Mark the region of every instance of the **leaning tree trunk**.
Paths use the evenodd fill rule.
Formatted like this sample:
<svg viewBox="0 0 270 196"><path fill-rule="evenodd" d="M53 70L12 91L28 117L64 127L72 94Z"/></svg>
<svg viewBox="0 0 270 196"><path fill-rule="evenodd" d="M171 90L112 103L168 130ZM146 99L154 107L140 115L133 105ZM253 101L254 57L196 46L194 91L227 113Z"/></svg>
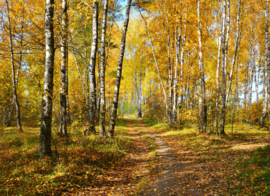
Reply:
<svg viewBox="0 0 270 196"><path fill-rule="evenodd" d="M9 9L8 0L6 0L7 12L8 28L9 32L10 50L11 58L12 74L13 88L13 92L14 102L16 107L16 111L17 123L18 131L22 132L22 129L20 119L20 107L18 101L17 92L15 76L15 67L14 62L13 45L11 29L10 18L9 13Z"/></svg>
<svg viewBox="0 0 270 196"><path fill-rule="evenodd" d="M261 119L261 126L263 126L265 125L265 121L267 114L267 110L268 92L268 64L269 42L269 33L268 26L269 14L269 10L268 5L269 7L268 0L266 0L266 4L265 19L266 24L265 29L265 55L264 72L264 79L263 88L262 90L264 91L263 96L263 109Z"/></svg>
<svg viewBox="0 0 270 196"><path fill-rule="evenodd" d="M45 39L46 43L45 44L46 50L45 63L44 82L44 86L42 102L41 126L40 141L40 145L39 154L41 158L46 155L50 155L52 154L51 147L51 134L52 112L52 108L53 104L52 100L53 94L53 83L54 61L54 56L55 52L54 45L54 34L53 21L54 9L53 4L54 6L54 0L46 0L45 21Z"/></svg>
<svg viewBox="0 0 270 196"><path fill-rule="evenodd" d="M23 45L22 46L23 42L23 33L21 33L20 40L20 45L21 49L19 53L20 56L19 57L18 67L16 75L16 90L18 86L18 83L19 75L22 63L22 53L23 47L22 49ZM9 111L8 116L4 124L6 125L4 126L10 126L11 118L14 108L15 101L15 97L13 94L13 97L11 105ZM23 29L23 25L22 24L21 29Z"/></svg>
<svg viewBox="0 0 270 196"><path fill-rule="evenodd" d="M60 127L59 134L67 136L67 94L68 96L67 87L67 72L68 60L67 55L68 51L67 44L67 24L68 20L67 11L67 0L62 0L62 25L61 23L62 28L62 32L61 49L61 56L62 60L61 63L61 81L60 100Z"/></svg>
<svg viewBox="0 0 270 196"><path fill-rule="evenodd" d="M90 115L89 113L90 119L90 132L95 132L95 128L96 110L96 81L95 77L96 57L97 53L98 35L98 3L95 1L93 4L93 13L92 32L92 38L91 53L89 69L90 87L90 93L91 91L90 98L90 111L89 109Z"/></svg>
<svg viewBox="0 0 270 196"><path fill-rule="evenodd" d="M199 98L199 118L198 116L199 124L199 129L201 133L206 133L207 123L207 110L205 96L205 87L204 68L203 62L202 47L202 32L201 28L200 9L200 0L197 0L197 5L198 23L198 33L199 37L198 42L199 40L199 66L200 74L199 83L201 92Z"/></svg>
<svg viewBox="0 0 270 196"><path fill-rule="evenodd" d="M147 31L148 37L149 37L152 50L152 52L154 59L157 70L159 77L160 82L164 95L164 99L165 99L164 101L166 105L166 111L168 110L167 97L166 91L164 85L160 72L159 65L158 67L157 59L155 53L155 47L153 43L151 35L148 29L148 27L146 21L143 16L140 10L139 11L139 12L143 21L144 21L145 27Z"/></svg>
<svg viewBox="0 0 270 196"><path fill-rule="evenodd" d="M113 102L112 106L110 123L109 128L108 134L109 138L113 139L115 124L117 115L117 111L119 95L120 85L122 72L122 68L125 50L126 40L126 35L127 33L129 20L130 10L132 0L128 0L127 8L126 11L125 20L123 28L121 43L120 55L119 56L117 71L116 83L115 86Z"/></svg>
<svg viewBox="0 0 270 196"><path fill-rule="evenodd" d="M108 4L108 0L106 0L104 6L103 20L102 27L101 47L101 58L100 77L100 110L99 129L99 136L101 137L105 136L105 111L106 107L105 102L105 71L106 65L105 46L106 31L107 25L107 16Z"/></svg>

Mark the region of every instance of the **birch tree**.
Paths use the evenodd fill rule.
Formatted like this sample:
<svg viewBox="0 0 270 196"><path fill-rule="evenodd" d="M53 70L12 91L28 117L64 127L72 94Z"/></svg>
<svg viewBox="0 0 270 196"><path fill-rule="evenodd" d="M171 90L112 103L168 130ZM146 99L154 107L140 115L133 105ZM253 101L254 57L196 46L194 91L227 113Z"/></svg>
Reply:
<svg viewBox="0 0 270 196"><path fill-rule="evenodd" d="M54 56L55 52L54 45L54 28L53 24L54 8L54 0L46 0L45 19L45 47L46 52L45 59L44 85L42 101L42 107L40 137L40 146L39 153L40 157L47 155L52 155L51 146L51 134L52 112L52 108L53 104L52 100L53 96L53 83L54 61Z"/></svg>
<svg viewBox="0 0 270 196"><path fill-rule="evenodd" d="M61 23L62 28L62 32L61 49L61 59L62 57L61 64L61 81L60 100L60 127L59 134L62 135L66 135L67 137L67 100L68 90L67 86L68 86L67 82L68 78L67 75L68 67L67 69L68 63L68 57L67 55L68 51L67 44L67 26L68 20L67 11L68 7L67 4L67 0L62 0L62 25Z"/></svg>
<svg viewBox="0 0 270 196"><path fill-rule="evenodd" d="M128 0L126 12L125 17L125 21L124 23L122 35L120 52L118 62L117 70L117 74L115 86L113 102L112 105L110 122L108 134L109 138L113 139L115 124L117 115L117 111L119 96L120 86L122 71L123 62L125 51L126 40L126 36L128 28L130 13L131 4L132 0Z"/></svg>
<svg viewBox="0 0 270 196"><path fill-rule="evenodd" d="M221 115L220 130L220 134L225 134L224 127L225 129L225 125L226 107L226 40L225 29L226 11L226 2L227 1L223 0L223 4L222 19L223 20L222 25L223 26L222 31L222 65L221 69L222 75L222 79L221 96Z"/></svg>
<svg viewBox="0 0 270 196"><path fill-rule="evenodd" d="M265 124L265 120L268 112L267 111L268 92L268 64L269 58L268 60L269 50L269 31L268 27L269 13L269 2L270 1L266 0L265 17L265 55L264 70L264 74L263 91L263 109L261 119L261 126L264 126Z"/></svg>
<svg viewBox="0 0 270 196"><path fill-rule="evenodd" d="M91 91L90 98L90 108L89 112L90 120L90 132L95 132L95 128L96 110L96 84L95 73L96 61L98 38L98 3L99 2L95 1L93 3L93 12L92 31L92 35L91 52L89 68L90 88L90 93Z"/></svg>
<svg viewBox="0 0 270 196"><path fill-rule="evenodd" d="M22 132L22 130L20 118L20 108L17 95L16 81L15 78L15 69L14 56L12 34L11 29L10 18L9 11L9 7L8 0L6 0L7 14L8 29L9 37L9 45L11 61L12 73L13 91L13 95L14 101L16 108L16 113L17 125L18 131ZM19 68L18 69L19 71Z"/></svg>
<svg viewBox="0 0 270 196"><path fill-rule="evenodd" d="M236 34L237 36L235 42L235 47L232 63L232 65L228 81L228 87L226 95L226 104L227 104L229 99L231 88L233 75L234 73L236 58L238 49L238 45L241 43L239 43L240 31L240 14L241 4L241 0L238 1L238 5L237 22L237 30Z"/></svg>
<svg viewBox="0 0 270 196"><path fill-rule="evenodd" d="M202 31L201 27L200 10L200 0L197 0L197 7L198 25L198 33L199 51L199 64L200 76L199 80L200 90L201 92L199 96L199 115L198 119L199 123L199 129L201 133L206 133L207 123L207 111L205 95L205 84L204 67L203 63L202 44Z"/></svg>
<svg viewBox="0 0 270 196"><path fill-rule="evenodd" d="M107 16L108 4L108 0L105 0L104 9L102 26L101 45L101 61L100 76L101 80L100 87L100 110L99 129L99 135L100 137L105 136L105 111L106 107L105 102L105 71L106 65L105 46L106 31L107 25Z"/></svg>

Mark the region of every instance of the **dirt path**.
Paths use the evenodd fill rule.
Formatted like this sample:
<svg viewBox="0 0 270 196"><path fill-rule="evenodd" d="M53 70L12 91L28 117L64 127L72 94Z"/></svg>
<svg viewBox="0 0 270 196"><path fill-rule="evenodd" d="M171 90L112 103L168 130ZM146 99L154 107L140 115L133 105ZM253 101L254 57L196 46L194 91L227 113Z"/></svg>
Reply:
<svg viewBox="0 0 270 196"><path fill-rule="evenodd" d="M159 159L157 168L158 176L151 181L148 186L143 195L149 196L152 195L159 195L163 196L176 195L206 195L206 194L191 188L187 188L185 185L186 168L188 166L190 166L188 162L187 163L179 162L178 155L173 153L172 149L168 146L164 140L154 134L151 130L152 128L148 127L140 120L136 121L142 132L146 134L154 140L157 146L156 155Z"/></svg>
<svg viewBox="0 0 270 196"><path fill-rule="evenodd" d="M142 188L143 182L149 175L149 171L148 169L154 158L150 153L150 150L148 144L145 140L142 135L139 134L139 129L133 125L134 120L127 119L127 128L128 134L132 139L133 142L130 150L124 158L116 163L104 174L98 175L97 179L99 182L99 186L95 188L89 188L89 190L83 190L76 195L80 196L91 195L106 196L110 195L111 196L139 195Z"/></svg>

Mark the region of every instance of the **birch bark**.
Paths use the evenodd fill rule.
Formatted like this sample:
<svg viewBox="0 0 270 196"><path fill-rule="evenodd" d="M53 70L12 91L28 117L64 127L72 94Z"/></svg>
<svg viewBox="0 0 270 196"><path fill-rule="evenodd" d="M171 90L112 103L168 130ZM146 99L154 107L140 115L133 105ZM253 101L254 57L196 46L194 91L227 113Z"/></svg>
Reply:
<svg viewBox="0 0 270 196"><path fill-rule="evenodd" d="M169 26L168 13L166 7L165 0L164 2L164 7L166 19L167 24L167 28L165 24L164 25L165 29L166 27L167 35L167 54L168 58L169 72L169 100L167 113L168 119L168 124L169 128L171 126L172 112L172 108L173 90L173 69L171 60L170 47L170 31Z"/></svg>
<svg viewBox="0 0 270 196"><path fill-rule="evenodd" d="M62 32L61 49L61 75L61 80L60 99L60 124L59 135L63 135L67 136L67 97L68 93L67 84L67 72L68 60L67 55L68 51L67 44L67 25L68 21L67 10L68 9L67 4L67 0L62 0L62 25L61 23L62 28Z"/></svg>
<svg viewBox="0 0 270 196"><path fill-rule="evenodd" d="M241 4L241 0L238 1L238 6L237 23L237 33L236 31L237 37L235 42L235 46L234 55L233 57L231 70L228 80L228 87L226 97L226 105L227 105L229 98L231 89L232 81L233 76L234 72L235 63L238 49L238 45L240 44L239 41L240 29L239 31L240 17L240 12Z"/></svg>
<svg viewBox="0 0 270 196"><path fill-rule="evenodd" d="M269 4L268 0L266 0L265 20L265 56L264 71L264 75L263 92L263 109L261 119L261 126L264 126L265 124L265 120L268 113L267 110L268 92L268 64L269 58L268 60L269 50L269 32L268 28L269 12Z"/></svg>
<svg viewBox="0 0 270 196"><path fill-rule="evenodd" d="M101 82L100 85L100 111L99 130L99 136L101 137L105 136L105 111L106 107L105 102L105 71L106 65L105 46L106 31L107 25L107 16L108 4L108 0L105 0L104 9L102 26L101 49L101 58L100 77Z"/></svg>
<svg viewBox="0 0 270 196"><path fill-rule="evenodd" d="M226 0L223 0L223 8L222 17L223 21L222 38L222 65L221 69L222 75L222 79L221 96L221 115L220 130L220 134L225 134L224 127L225 129L225 124L226 106L226 44L225 29L226 11Z"/></svg>
<svg viewBox="0 0 270 196"><path fill-rule="evenodd" d="M96 132L95 130L96 110L96 105L97 107L96 100L96 80L95 75L96 61L98 38L98 2L96 1L94 2L93 3L93 12L92 31L92 35L91 52L89 68L90 88L90 108L89 112L90 120L89 125L90 123L90 132Z"/></svg>
<svg viewBox="0 0 270 196"><path fill-rule="evenodd" d="M121 43L121 47L119 57L117 71L117 75L114 93L113 103L112 105L111 116L108 134L109 138L113 139L115 125L117 113L117 109L119 96L120 86L122 72L122 68L125 51L126 40L126 36L128 28L130 13L130 9L132 0L128 0L126 12L124 25L123 28Z"/></svg>
<svg viewBox="0 0 270 196"><path fill-rule="evenodd" d="M200 90L201 92L199 98L199 118L198 116L199 124L199 129L201 133L206 133L207 123L207 110L205 96L205 84L204 67L203 63L202 44L202 32L201 28L200 9L200 0L197 0L197 7L198 25L198 30L199 54L199 64L200 76L199 80Z"/></svg>
<svg viewBox="0 0 270 196"><path fill-rule="evenodd" d="M9 39L10 43L9 43L11 59L12 76L13 86L13 92L14 102L16 107L16 111L17 127L19 132L22 132L22 129L20 119L20 108L17 95L16 81L15 76L15 68L14 59L13 44L11 28L10 19L9 11L9 7L8 0L6 0L7 13L8 31L9 35ZM19 71L19 66L18 69Z"/></svg>
<svg viewBox="0 0 270 196"><path fill-rule="evenodd" d="M45 21L45 45L46 49L45 64L44 88L42 102L41 126L40 141L40 145L39 154L41 158L46 155L50 155L52 154L51 147L51 133L52 113L52 108L53 104L52 100L53 96L53 83L54 61L54 56L55 52L54 45L54 34L53 21L54 9L53 4L54 6L54 0L46 0Z"/></svg>

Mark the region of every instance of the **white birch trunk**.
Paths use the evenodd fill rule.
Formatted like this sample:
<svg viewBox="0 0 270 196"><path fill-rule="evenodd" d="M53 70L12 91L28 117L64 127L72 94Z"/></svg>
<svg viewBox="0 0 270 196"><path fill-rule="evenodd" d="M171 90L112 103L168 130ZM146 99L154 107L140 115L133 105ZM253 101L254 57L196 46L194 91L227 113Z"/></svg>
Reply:
<svg viewBox="0 0 270 196"><path fill-rule="evenodd" d="M237 37L235 41L235 46L234 55L233 57L231 70L228 80L228 87L226 97L226 105L227 105L229 98L231 89L232 81L233 76L234 72L235 63L238 49L238 45L240 44L239 41L240 32L239 28L240 20L240 12L241 4L241 0L238 1L238 6L237 23L237 33L236 31Z"/></svg>
<svg viewBox="0 0 270 196"><path fill-rule="evenodd" d="M105 111L106 107L105 102L105 72L106 64L105 47L105 43L107 24L107 16L108 4L108 0L105 0L103 17L102 28L101 47L101 59L100 78L100 109L99 132L99 136L101 137L105 136Z"/></svg>
<svg viewBox="0 0 270 196"><path fill-rule="evenodd" d="M53 104L52 100L53 96L53 83L54 61L54 56L55 52L54 45L54 29L53 24L54 6L54 0L46 0L45 21L45 41L46 39L45 45L46 49L45 64L44 88L42 102L41 126L40 141L40 146L39 153L40 157L47 155L51 156L50 155L52 154L51 147L51 134L52 112L52 108Z"/></svg>
<svg viewBox="0 0 270 196"><path fill-rule="evenodd" d="M15 77L15 68L14 57L13 44L11 28L9 11L9 7L8 0L6 0L7 14L8 29L9 37L9 42L11 61L12 75L13 89L13 93L14 101L16 108L16 113L17 127L19 132L22 132L22 130L20 118L20 108L17 95L17 85ZM17 69L19 72L19 67Z"/></svg>
<svg viewBox="0 0 270 196"><path fill-rule="evenodd" d="M117 111L119 95L121 78L122 72L122 68L125 51L126 40L126 36L128 28L129 19L130 15L130 11L131 5L132 0L128 0L127 8L126 11L125 20L123 28L121 43L121 47L119 57L117 69L117 75L114 93L113 103L112 105L111 116L108 134L109 138L113 139L115 124L117 115Z"/></svg>
<svg viewBox="0 0 270 196"><path fill-rule="evenodd" d="M222 18L223 22L222 37L222 65L221 69L222 75L222 79L221 96L221 115L220 130L220 134L225 134L224 127L225 129L225 125L226 107L226 42L225 29L226 11L226 2L227 1L223 0L223 7Z"/></svg>
<svg viewBox="0 0 270 196"><path fill-rule="evenodd" d="M265 124L265 120L268 113L267 109L268 95L268 64L269 58L268 60L269 50L269 31L268 27L269 13L269 4L268 0L266 0L265 20L265 56L264 71L264 75L263 92L263 109L261 119L261 126L264 126Z"/></svg>
<svg viewBox="0 0 270 196"><path fill-rule="evenodd" d="M91 52L89 68L90 88L90 111L89 109L90 117L90 123L89 121L90 127L90 132L97 132L95 131L96 115L96 79L95 74L96 62L98 38L98 2L96 1L94 2L93 3L93 12L92 31L92 35Z"/></svg>
<svg viewBox="0 0 270 196"><path fill-rule="evenodd" d="M197 0L197 8L198 26L198 33L199 51L199 64L200 76L199 80L200 90L201 92L199 96L199 114L198 118L199 124L199 129L201 133L206 133L207 125L207 110L205 96L205 84L204 67L203 63L202 44L202 32L201 28L200 9L200 0Z"/></svg>
<svg viewBox="0 0 270 196"><path fill-rule="evenodd" d="M68 50L67 43L68 35L67 28L68 18L67 11L68 7L67 4L67 0L62 0L62 25L61 23L62 28L62 32L61 49L61 76L61 81L60 100L60 125L59 134L67 136L67 97L68 93L67 84L67 72L68 60L67 56Z"/></svg>

